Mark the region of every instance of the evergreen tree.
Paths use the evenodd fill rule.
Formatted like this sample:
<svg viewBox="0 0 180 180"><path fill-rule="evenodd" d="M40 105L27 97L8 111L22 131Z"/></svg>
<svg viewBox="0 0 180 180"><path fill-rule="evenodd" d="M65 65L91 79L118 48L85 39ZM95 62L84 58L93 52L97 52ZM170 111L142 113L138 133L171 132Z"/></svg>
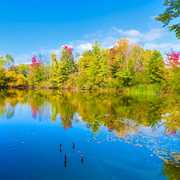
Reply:
<svg viewBox="0 0 180 180"><path fill-rule="evenodd" d="M147 73L150 83L161 83L165 81L165 69L163 59L159 51L153 50L155 51L149 51L150 53L150 58L148 60L147 69Z"/></svg>
<svg viewBox="0 0 180 180"><path fill-rule="evenodd" d="M65 88L66 83L70 75L75 72L75 64L73 59L72 48L72 47L66 45L66 46L63 47L61 58L59 62L58 63L54 54L52 57L51 56L53 62L52 75L52 81L53 87L59 88L61 89Z"/></svg>

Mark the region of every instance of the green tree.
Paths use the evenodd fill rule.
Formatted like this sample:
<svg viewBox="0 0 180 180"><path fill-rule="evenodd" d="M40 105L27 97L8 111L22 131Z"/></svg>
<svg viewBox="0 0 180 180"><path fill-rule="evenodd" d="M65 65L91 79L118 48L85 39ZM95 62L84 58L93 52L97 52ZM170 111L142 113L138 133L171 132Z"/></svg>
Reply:
<svg viewBox="0 0 180 180"><path fill-rule="evenodd" d="M12 66L14 62L14 58L9 54L8 53L5 57L5 61L6 65L11 66Z"/></svg>
<svg viewBox="0 0 180 180"><path fill-rule="evenodd" d="M5 72L4 67L3 69L0 65L0 90L2 88L6 88L7 86L7 80L5 76Z"/></svg>
<svg viewBox="0 0 180 180"><path fill-rule="evenodd" d="M180 167L174 165L169 163L164 163L164 174L167 176L168 180L176 180L180 179Z"/></svg>
<svg viewBox="0 0 180 180"><path fill-rule="evenodd" d="M46 69L45 65L41 64L37 64L39 65L31 66L30 69L28 77L28 82L31 87L36 88L44 87L44 84L42 83L46 82L48 74L47 67Z"/></svg>
<svg viewBox="0 0 180 180"><path fill-rule="evenodd" d="M114 83L114 87L118 87L116 88L122 87L131 86L138 82L138 76L142 74L144 71L144 63L143 54L144 52L142 48L135 44L130 43L128 40L124 39L119 41L118 41L114 47L109 51L109 68L112 79ZM142 78L141 81L142 83Z"/></svg>
<svg viewBox="0 0 180 180"><path fill-rule="evenodd" d="M154 84L152 83L161 83L165 81L165 68L164 64L163 59L159 51L154 50L152 51L148 51L149 55L150 54L147 65L147 75L150 82L150 83Z"/></svg>
<svg viewBox="0 0 180 180"><path fill-rule="evenodd" d="M6 70L5 77L6 75L7 84L9 88L13 87L14 88L22 88L27 87L28 83L27 80L27 76L24 75L23 72L19 71L19 67L17 66L13 66L15 67L12 67Z"/></svg>
<svg viewBox="0 0 180 180"><path fill-rule="evenodd" d="M171 69L171 73L170 84L171 88L176 92L180 93L180 67L176 66L173 66Z"/></svg>
<svg viewBox="0 0 180 180"><path fill-rule="evenodd" d="M3 66L9 66L13 65L14 61L13 57L9 54L4 55L6 56L0 56L0 65Z"/></svg>
<svg viewBox="0 0 180 180"><path fill-rule="evenodd" d="M108 60L107 52L104 48L103 50L98 43L95 43L91 51L84 52L80 59L78 63L78 77L77 79L79 88L82 89L93 89L105 87L107 86L108 74L108 68L107 64Z"/></svg>
<svg viewBox="0 0 180 180"><path fill-rule="evenodd" d="M4 88L7 87L7 79L5 74L5 70L6 66L9 66L13 64L14 60L12 56L8 54L4 56L0 56L0 88Z"/></svg>
<svg viewBox="0 0 180 180"><path fill-rule="evenodd" d="M61 89L65 88L67 82L71 74L75 72L75 65L73 57L72 50L71 48L67 46L67 48L64 47L62 51L62 53L60 61L58 62L56 57L55 54L52 54L51 58L52 60L52 80L51 78L52 85L53 87Z"/></svg>
<svg viewBox="0 0 180 180"><path fill-rule="evenodd" d="M170 31L174 31L175 32L178 39L180 38L180 24L179 20L180 16L180 0L165 0L164 5L165 7L166 5L166 8L164 12L157 17L155 18L159 21L162 22L164 26L168 26L168 27Z"/></svg>

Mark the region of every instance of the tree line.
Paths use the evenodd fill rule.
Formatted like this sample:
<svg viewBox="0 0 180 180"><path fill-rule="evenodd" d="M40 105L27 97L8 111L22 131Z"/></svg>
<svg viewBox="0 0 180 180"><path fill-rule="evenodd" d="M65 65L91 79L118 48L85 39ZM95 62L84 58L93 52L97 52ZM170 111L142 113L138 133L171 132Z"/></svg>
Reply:
<svg viewBox="0 0 180 180"><path fill-rule="evenodd" d="M147 50L136 44L132 43L125 39L121 39L111 48L103 48L99 43L95 43L90 50L84 51L76 60L73 55L73 49L71 46L65 45L62 50L60 59L55 52L51 54L51 59L50 63L44 63L34 55L32 58L32 62L29 64L25 64L13 65L13 59L9 54L0 58L0 89L15 88L24 88L35 89L48 88L63 90L85 90L108 89L121 89L128 87L142 85L158 85L167 89L171 89L176 91L180 91L180 69L179 65L180 57L180 53L173 52L168 54L167 57L168 62L166 62L160 52L156 50Z"/></svg>

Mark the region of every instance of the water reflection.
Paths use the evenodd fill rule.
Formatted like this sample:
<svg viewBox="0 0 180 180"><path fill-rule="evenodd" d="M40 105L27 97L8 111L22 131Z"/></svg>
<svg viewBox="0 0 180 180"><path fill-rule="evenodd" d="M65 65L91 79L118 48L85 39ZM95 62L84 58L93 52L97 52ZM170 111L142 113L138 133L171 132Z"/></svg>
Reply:
<svg viewBox="0 0 180 180"><path fill-rule="evenodd" d="M81 164L84 164L84 157L82 153L80 156L80 160Z"/></svg>
<svg viewBox="0 0 180 180"><path fill-rule="evenodd" d="M62 144L60 144L60 152L62 152Z"/></svg>
<svg viewBox="0 0 180 180"><path fill-rule="evenodd" d="M67 147L63 149L63 144L60 144L59 149L61 154L63 152L64 167L67 168L68 166L68 161L72 161L70 162L77 160L77 158L74 157L78 157L78 160L79 160L81 165L84 165L85 158L84 153L76 148L76 143L74 142L72 142L72 144L71 148ZM71 149L72 147L72 151L68 151ZM74 155L74 156L72 155L73 153Z"/></svg>
<svg viewBox="0 0 180 180"><path fill-rule="evenodd" d="M176 96L172 97L166 96L167 97L160 96L152 97L148 97L144 98L136 96L137 97L128 96L105 94L75 94L67 93L62 95L55 92L35 91L29 91L28 93L24 91L10 91L6 92L0 92L0 116L4 115L8 118L12 118L15 112L16 106L19 104L26 104L31 107L32 117L36 119L39 117L41 120L41 116L49 114L52 122L56 121L59 116L62 121L64 128L68 128L72 127L72 123L74 115L78 113L80 119L87 123L87 127L91 128L93 132L97 132L100 127L103 126L107 127L111 131L115 131L119 137L123 137L130 133L133 133L137 131L139 126L142 125L146 127L155 127L162 119L166 129L166 133L171 135L175 134L180 127L180 119L179 121L180 113L180 98Z"/></svg>
<svg viewBox="0 0 180 180"><path fill-rule="evenodd" d="M109 94L66 93L62 94L57 92L49 91L10 91L6 91L0 92L0 117L4 116L8 119L10 119L14 116L17 107L23 105L23 106L27 105L31 110L32 119L33 118L39 121L44 121L48 119L53 123L61 119L64 128L67 129L73 127L74 122L81 121L96 134L102 127L104 127L117 136L112 136L106 137L107 142L117 140L114 138L121 138L126 142L138 146L142 146L147 148L160 157L165 158L166 162L172 160L171 156L173 152L179 153L180 148L178 145L180 134L179 136L180 122L180 97L174 95L144 96L140 96ZM172 170L174 172L177 167L173 166L172 163L165 163L164 168L165 174L170 177ZM64 153L64 167L68 167L68 155L66 151L65 153L63 144L59 144L59 151ZM174 137L176 145L174 149L173 148L169 149L164 142L170 139L166 137ZM85 157L81 152L79 155L80 163L84 165ZM72 142L71 147L73 152L77 151L76 143ZM157 142L157 136L162 138ZM99 138L97 142L100 142Z"/></svg>
<svg viewBox="0 0 180 180"><path fill-rule="evenodd" d="M75 143L73 141L72 146L73 151L75 151Z"/></svg>
<svg viewBox="0 0 180 180"><path fill-rule="evenodd" d="M164 166L164 173L168 178L170 180L179 180L180 178L180 167L177 167L172 164L168 163L165 163Z"/></svg>
<svg viewBox="0 0 180 180"><path fill-rule="evenodd" d="M147 127L155 127L162 119L166 129L166 133L171 135L175 134L180 127L180 119L179 121L180 113L180 97L174 96L173 97L169 96L144 97L144 98L136 96L135 97L109 94L82 94L84 93L75 94L67 93L62 95L55 92L35 91L31 91L27 92L23 91L9 91L7 92L0 92L0 116L4 115L8 118L12 118L14 114L17 105L27 105L31 107L32 117L36 119L42 117L42 115L50 115L51 121L55 122L59 116L62 121L64 128L68 128L72 127L73 118L77 112L80 119L87 123L87 127L90 127L96 133L101 126L105 126L111 131L115 131L117 135L121 137L125 136L130 133L136 132L140 124Z"/></svg>
<svg viewBox="0 0 180 180"><path fill-rule="evenodd" d="M65 152L64 157L64 167L67 168L67 154Z"/></svg>

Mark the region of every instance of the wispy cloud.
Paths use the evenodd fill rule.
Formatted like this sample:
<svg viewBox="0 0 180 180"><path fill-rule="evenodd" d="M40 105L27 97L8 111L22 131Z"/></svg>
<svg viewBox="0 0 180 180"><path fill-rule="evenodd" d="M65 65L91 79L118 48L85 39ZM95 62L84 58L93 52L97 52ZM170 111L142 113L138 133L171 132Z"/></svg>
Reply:
<svg viewBox="0 0 180 180"><path fill-rule="evenodd" d="M14 56L15 62L15 64L21 64L21 63L25 64L29 64L30 61L31 63L31 59L30 59L32 56L32 54L19 54L21 55L16 55Z"/></svg>
<svg viewBox="0 0 180 180"><path fill-rule="evenodd" d="M78 52L81 52L92 49L92 46L93 44L89 42L84 42L86 43L82 43L77 46L76 49Z"/></svg>
<svg viewBox="0 0 180 180"><path fill-rule="evenodd" d="M164 36L164 31L161 29L151 29L150 31L142 35L144 36L142 37L145 42L148 42L153 41L159 39Z"/></svg>
<svg viewBox="0 0 180 180"><path fill-rule="evenodd" d="M125 30L117 27L113 27L106 31L98 31L94 33L85 35L81 40L77 40L67 43L73 46L75 54L81 54L83 51L92 49L92 46L95 41L97 41L101 43L102 47L109 48L113 46L116 42L119 39L124 38L128 39L132 42L140 44L142 46L147 49L157 49L164 53L172 49L176 50L180 50L180 42L167 41L168 33L163 30L159 28L153 28L146 32L142 32L136 29L129 29ZM29 62L33 54L42 54L49 59L51 52L55 52L59 57L60 55L60 48L62 47L58 47L53 49L42 50L38 52L33 52L30 54L25 54L16 56L15 58L18 63Z"/></svg>
<svg viewBox="0 0 180 180"><path fill-rule="evenodd" d="M179 51L177 50L180 50L180 43L177 44L173 43L146 43L145 46L145 48L150 49L157 49L161 51L164 51L166 49L167 50L171 50L171 49Z"/></svg>
<svg viewBox="0 0 180 180"><path fill-rule="evenodd" d="M147 32L143 32L145 33L139 31L135 29L124 30L116 28L117 27L112 28L118 33L119 33L120 36L123 37L127 38L133 41L134 42L140 43L143 42L148 42L156 40L162 37L164 33L163 34L163 30L158 28L156 29L151 29Z"/></svg>

